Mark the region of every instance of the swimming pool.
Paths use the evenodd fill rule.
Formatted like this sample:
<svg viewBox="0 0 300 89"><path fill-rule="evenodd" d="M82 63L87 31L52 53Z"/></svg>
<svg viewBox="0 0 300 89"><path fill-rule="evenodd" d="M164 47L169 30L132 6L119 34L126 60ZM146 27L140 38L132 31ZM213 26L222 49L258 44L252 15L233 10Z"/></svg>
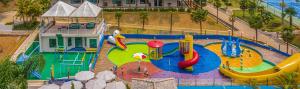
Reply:
<svg viewBox="0 0 300 89"><path fill-rule="evenodd" d="M296 2L296 0L284 0L284 1L288 7L293 7L296 11L297 12L298 12L296 16L296 17L300 18L300 12L299 14L300 10L300 2ZM272 6L280 10L281 10L281 8L280 4L282 0L265 0L263 1L267 3L267 4Z"/></svg>

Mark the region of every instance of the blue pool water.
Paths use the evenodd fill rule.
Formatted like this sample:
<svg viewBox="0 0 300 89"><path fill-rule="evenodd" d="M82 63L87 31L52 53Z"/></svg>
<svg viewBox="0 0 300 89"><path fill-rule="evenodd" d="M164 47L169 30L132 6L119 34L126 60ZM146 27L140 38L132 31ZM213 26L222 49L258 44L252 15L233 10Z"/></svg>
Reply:
<svg viewBox="0 0 300 89"><path fill-rule="evenodd" d="M286 3L288 7L292 7L295 8L296 12L298 12L296 16L299 18L300 18L300 2L296 2L296 0L285 0L285 4ZM265 0L263 1L270 5L280 10L281 10L280 4L282 0Z"/></svg>
<svg viewBox="0 0 300 89"><path fill-rule="evenodd" d="M254 89L249 86L178 86L178 89ZM259 86L259 89L278 89L276 87L272 86Z"/></svg>
<svg viewBox="0 0 300 89"><path fill-rule="evenodd" d="M200 57L198 63L193 66L194 71L187 71L183 69L179 68L177 64L181 61L184 61L184 57L182 56L178 50L172 54L170 55L164 56L163 59L157 60L151 60L152 64L153 64L159 68L167 71L171 71L181 73L197 74L207 72L215 69L218 68L221 63L221 61L219 57L216 54L205 48L201 45L194 44L194 49L199 53ZM169 44L165 44L163 48L163 53L166 53L178 47L180 45L177 43L167 43Z"/></svg>

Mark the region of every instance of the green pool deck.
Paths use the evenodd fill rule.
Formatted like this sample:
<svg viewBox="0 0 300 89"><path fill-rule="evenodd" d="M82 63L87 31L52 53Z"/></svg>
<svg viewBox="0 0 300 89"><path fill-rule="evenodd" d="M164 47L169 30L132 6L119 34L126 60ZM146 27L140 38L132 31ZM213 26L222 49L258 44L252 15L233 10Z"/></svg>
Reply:
<svg viewBox="0 0 300 89"><path fill-rule="evenodd" d="M138 60L133 58L133 54L142 52L143 53L148 53L148 45L147 47L146 43L128 43L130 44L125 44L127 45L127 49L125 50L120 49L116 47L111 48L107 55L108 59L114 64L118 66L120 66L127 63L132 62L138 61ZM142 61L146 62L150 62L149 58L147 56L147 58Z"/></svg>
<svg viewBox="0 0 300 89"><path fill-rule="evenodd" d="M58 53L42 53L46 62L46 63L43 70L40 74L41 74L41 79L38 80L47 80L51 79L50 72L51 74L51 66L54 65L54 78L64 78L68 76L68 69L70 73L70 76L74 76L77 73L81 71L84 71L89 70L89 65L88 63L91 56L94 56L94 53L86 53L86 55L82 63L82 58L84 54L84 52L79 53L79 56L77 52L73 52L71 53L67 53L66 52L65 57L64 54L65 53L56 54ZM77 61L73 61L76 59L77 55L78 55ZM35 78L31 77L30 78L30 79L35 80ZM64 60L60 58L63 57L64 56ZM65 65L61 64L64 63ZM62 61L65 60L67 61ZM76 65L73 65L74 64Z"/></svg>

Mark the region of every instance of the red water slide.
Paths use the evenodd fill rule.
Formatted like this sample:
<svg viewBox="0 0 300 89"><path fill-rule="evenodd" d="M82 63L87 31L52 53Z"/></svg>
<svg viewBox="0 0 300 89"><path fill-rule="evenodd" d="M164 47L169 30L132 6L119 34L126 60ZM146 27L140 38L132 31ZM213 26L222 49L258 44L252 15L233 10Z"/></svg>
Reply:
<svg viewBox="0 0 300 89"><path fill-rule="evenodd" d="M188 60L179 62L178 65L180 68L184 68L189 67L196 64L199 60L199 55L197 51L193 50L193 58Z"/></svg>

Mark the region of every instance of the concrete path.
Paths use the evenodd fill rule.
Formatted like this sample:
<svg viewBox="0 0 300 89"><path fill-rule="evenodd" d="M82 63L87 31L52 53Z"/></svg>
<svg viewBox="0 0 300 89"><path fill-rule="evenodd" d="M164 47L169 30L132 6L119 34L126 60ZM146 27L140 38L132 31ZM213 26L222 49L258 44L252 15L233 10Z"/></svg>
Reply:
<svg viewBox="0 0 300 89"><path fill-rule="evenodd" d="M237 19L235 23L235 28L239 30L237 31L235 31L235 35L242 35L243 37L255 39L255 29L253 29L245 22L241 20ZM266 44L278 49L279 49L279 45L281 46L280 49L280 50L285 52L286 50L286 44L280 40L272 37L265 34L264 34L265 32L259 30L258 35L258 41L260 41L266 43ZM220 19L227 23L232 23L229 20L229 18L231 14L223 11L219 10L219 19ZM207 4L207 6L203 8L207 10L211 13L211 14L216 16L217 14L217 10L213 5L209 4ZM289 53L294 53L299 52L299 49L293 46L290 46L289 49Z"/></svg>

